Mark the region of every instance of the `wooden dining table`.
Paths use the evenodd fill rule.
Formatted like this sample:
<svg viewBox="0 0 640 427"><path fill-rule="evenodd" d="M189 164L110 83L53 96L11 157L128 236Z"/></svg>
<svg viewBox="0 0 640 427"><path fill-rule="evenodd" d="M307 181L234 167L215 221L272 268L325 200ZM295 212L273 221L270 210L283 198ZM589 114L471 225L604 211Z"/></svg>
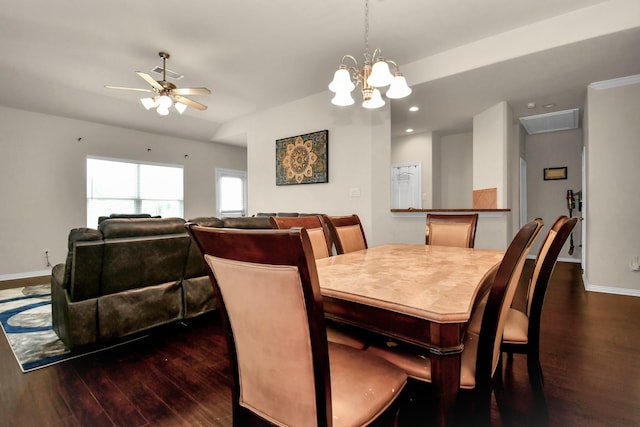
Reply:
<svg viewBox="0 0 640 427"><path fill-rule="evenodd" d="M367 249L317 260L316 263L326 317L425 348L430 352L432 377L438 400L438 420L440 425L447 425L450 420L460 384L460 365L465 330L478 295L485 291L480 288L481 279L491 268L502 260L505 251L410 244L385 244Z"/></svg>

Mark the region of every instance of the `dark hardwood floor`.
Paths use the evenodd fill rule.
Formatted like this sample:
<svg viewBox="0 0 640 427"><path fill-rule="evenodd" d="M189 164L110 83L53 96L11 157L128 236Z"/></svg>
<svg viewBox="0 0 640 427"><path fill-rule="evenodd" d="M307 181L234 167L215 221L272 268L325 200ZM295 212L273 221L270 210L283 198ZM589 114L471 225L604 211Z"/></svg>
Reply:
<svg viewBox="0 0 640 427"><path fill-rule="evenodd" d="M225 339L219 321L214 314L197 319L156 329L146 337L125 345L24 374L20 371L5 337L0 338L0 426L231 426L230 380ZM541 344L541 362L544 372L544 405L531 390L524 356L514 355L512 362L503 362L504 375L492 404L492 426L536 426L544 424L546 418L549 426L640 426L640 298L586 292L582 285L580 265L559 263L552 278L544 308ZM416 416L433 413L432 395L427 387L412 384L405 396L405 406L400 413L400 427L417 425ZM522 304L523 293L519 291L517 303Z"/></svg>

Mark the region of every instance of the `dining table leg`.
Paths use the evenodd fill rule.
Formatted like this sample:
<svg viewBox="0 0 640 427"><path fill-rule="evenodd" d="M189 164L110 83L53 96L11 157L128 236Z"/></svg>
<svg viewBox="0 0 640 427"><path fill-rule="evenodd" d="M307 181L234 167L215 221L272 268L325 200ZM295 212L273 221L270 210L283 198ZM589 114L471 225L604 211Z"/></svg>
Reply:
<svg viewBox="0 0 640 427"><path fill-rule="evenodd" d="M436 391L438 403L437 410L437 422L439 426L449 426L453 424L453 411L456 402L460 384L461 354L463 347L460 337L460 327L456 324L442 324L432 323L431 328L431 338L432 342L431 355L431 367L432 381Z"/></svg>

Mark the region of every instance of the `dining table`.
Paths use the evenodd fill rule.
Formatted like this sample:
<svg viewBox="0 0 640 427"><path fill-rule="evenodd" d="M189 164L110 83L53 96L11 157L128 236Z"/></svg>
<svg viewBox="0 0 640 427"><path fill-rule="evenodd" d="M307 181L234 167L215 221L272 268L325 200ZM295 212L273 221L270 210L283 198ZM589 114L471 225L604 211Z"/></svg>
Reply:
<svg viewBox="0 0 640 427"><path fill-rule="evenodd" d="M427 349L431 360L432 380L438 400L438 424L444 426L450 423L460 383L460 368L465 329L479 296L489 290L480 287L484 275L503 258L504 251L500 250L448 247L431 245L390 243L316 260L316 264L326 318L361 328Z"/></svg>

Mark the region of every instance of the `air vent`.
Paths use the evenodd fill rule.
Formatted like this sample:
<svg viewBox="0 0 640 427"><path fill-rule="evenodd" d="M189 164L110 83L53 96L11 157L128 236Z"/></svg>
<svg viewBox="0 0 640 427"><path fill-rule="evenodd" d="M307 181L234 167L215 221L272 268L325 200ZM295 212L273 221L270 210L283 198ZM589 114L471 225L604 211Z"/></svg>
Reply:
<svg viewBox="0 0 640 427"><path fill-rule="evenodd" d="M166 69L166 75L167 77L175 80L179 80L183 78L185 76L179 73ZM150 71L157 73L161 76L163 75L163 70L162 66L156 66Z"/></svg>
<svg viewBox="0 0 640 427"><path fill-rule="evenodd" d="M519 120L529 135L535 134L574 129L578 128L579 120L579 108L554 112L537 115L522 117Z"/></svg>

